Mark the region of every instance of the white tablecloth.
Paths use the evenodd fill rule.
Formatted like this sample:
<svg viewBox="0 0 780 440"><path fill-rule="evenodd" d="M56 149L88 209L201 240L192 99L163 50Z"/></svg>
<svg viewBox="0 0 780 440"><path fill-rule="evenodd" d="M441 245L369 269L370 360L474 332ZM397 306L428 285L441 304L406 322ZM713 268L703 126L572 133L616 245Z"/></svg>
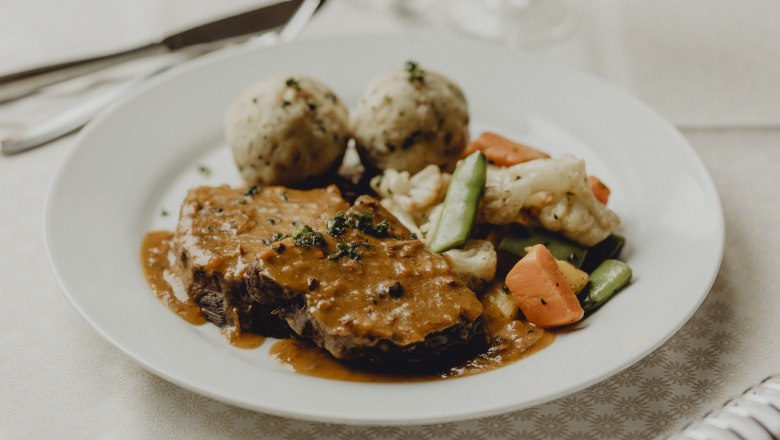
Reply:
<svg viewBox="0 0 780 440"><path fill-rule="evenodd" d="M72 136L20 156L0 157L0 337L0 438L258 438L393 439L418 438L509 439L639 439L665 435L700 417L766 375L780 372L780 302L776 288L780 281L777 260L780 238L776 225L780 215L776 191L780 183L780 57L780 28L775 25L780 9L774 1L701 0L686 2L661 1L591 0L583 10L581 26L571 38L538 52L601 75L642 97L683 130L711 172L723 201L727 230L725 259L709 297L687 325L660 349L627 370L582 392L530 409L491 418L421 427L356 427L311 423L269 416L232 407L174 386L146 372L98 336L71 306L59 288L46 259L42 227L44 201L52 174L73 145ZM82 0L72 2L5 0L0 17L0 71L63 56L82 54L128 45L202 19L215 12L244 9L250 1L196 2L182 0L121 2ZM347 33L416 31L453 32L440 16L438 2L415 2L416 15L398 17L382 1L332 0L301 37L316 38ZM76 100L92 89L81 84L51 91L34 99L0 107L0 134ZM106 76L106 81L127 74L120 70Z"/></svg>

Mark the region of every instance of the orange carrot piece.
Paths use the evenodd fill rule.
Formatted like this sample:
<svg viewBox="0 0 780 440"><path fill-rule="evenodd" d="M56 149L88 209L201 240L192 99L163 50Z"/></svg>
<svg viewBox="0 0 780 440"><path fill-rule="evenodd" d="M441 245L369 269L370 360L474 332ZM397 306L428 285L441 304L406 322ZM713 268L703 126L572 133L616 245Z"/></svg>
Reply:
<svg viewBox="0 0 780 440"><path fill-rule="evenodd" d="M510 140L493 132L484 132L475 140L469 144L463 154L463 158L478 150L483 151L489 161L498 166L510 166L531 160L550 157L548 154L525 145Z"/></svg>
<svg viewBox="0 0 780 440"><path fill-rule="evenodd" d="M579 321L584 315L584 311L570 288L558 266L554 257L544 245L536 244L529 251L512 269L506 276L505 283L516 302L529 322L540 327L558 327Z"/></svg>
<svg viewBox="0 0 780 440"><path fill-rule="evenodd" d="M608 204L608 200L611 193L610 189L602 182L596 176L589 175L588 178L589 184L590 182L592 192L597 200L604 205Z"/></svg>

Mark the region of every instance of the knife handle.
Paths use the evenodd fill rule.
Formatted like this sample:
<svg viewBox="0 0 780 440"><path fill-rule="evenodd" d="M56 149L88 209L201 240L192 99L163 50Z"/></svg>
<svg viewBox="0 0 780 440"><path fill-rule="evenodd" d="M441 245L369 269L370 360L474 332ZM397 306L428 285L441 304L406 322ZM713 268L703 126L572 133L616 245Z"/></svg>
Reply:
<svg viewBox="0 0 780 440"><path fill-rule="evenodd" d="M159 42L150 44L110 54L86 58L43 66L6 75L0 77L0 103L28 95L44 87L107 68L122 63L162 53L168 52L168 48Z"/></svg>

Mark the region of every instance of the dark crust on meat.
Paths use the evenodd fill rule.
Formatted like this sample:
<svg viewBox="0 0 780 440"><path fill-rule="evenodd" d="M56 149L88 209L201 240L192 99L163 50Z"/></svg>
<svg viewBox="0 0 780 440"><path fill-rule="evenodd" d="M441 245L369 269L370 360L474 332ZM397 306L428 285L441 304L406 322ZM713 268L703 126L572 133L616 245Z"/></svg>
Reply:
<svg viewBox="0 0 780 440"><path fill-rule="evenodd" d="M193 283L190 288L190 294L194 301L199 305L204 316L211 322L220 327L230 324L234 326L240 325L241 331L279 338L291 337L293 333L287 323L275 311L277 307L272 305L255 303L246 293L246 287L241 283L233 283L227 288L223 288L223 284L217 274L208 275L203 271L198 271L194 273ZM229 304L232 313L226 315L225 308L225 301Z"/></svg>
<svg viewBox="0 0 780 440"><path fill-rule="evenodd" d="M483 334L481 318L470 321L465 319L441 331L429 334L422 342L401 346L387 339L366 338L359 340L354 336L336 336L328 334L327 329L322 327L318 321L310 316L304 301L305 293L294 293L280 286L273 280L262 273L257 266L252 266L248 272L247 283L247 292L254 302L260 299L265 302L284 305L277 307L274 313L285 321L298 336L311 340L317 345L326 349L335 357L341 359L359 359L376 363L423 362L470 343L474 337Z"/></svg>
<svg viewBox="0 0 780 440"><path fill-rule="evenodd" d="M253 263L247 272L246 291L249 299L259 304L278 305L297 301L304 295L294 293L279 284L267 276Z"/></svg>
<svg viewBox="0 0 780 440"><path fill-rule="evenodd" d="M463 320L441 331L429 334L422 342L401 346L388 339L365 339L357 343L354 336L338 336L328 335L325 329L321 328L316 320L311 319L304 306L300 304L283 307L278 310L279 314L285 317L291 328L300 336L312 340L315 344L328 350L336 358L347 360L357 360L376 364L391 365L407 363L425 363L451 352L457 352L459 348L483 339L484 333L481 318L471 321Z"/></svg>
<svg viewBox="0 0 780 440"><path fill-rule="evenodd" d="M226 326L227 322L224 307L224 296L217 276L213 276L209 277L204 271L198 271L194 273L192 284L189 291L190 296L201 308L202 314L211 322L220 327Z"/></svg>

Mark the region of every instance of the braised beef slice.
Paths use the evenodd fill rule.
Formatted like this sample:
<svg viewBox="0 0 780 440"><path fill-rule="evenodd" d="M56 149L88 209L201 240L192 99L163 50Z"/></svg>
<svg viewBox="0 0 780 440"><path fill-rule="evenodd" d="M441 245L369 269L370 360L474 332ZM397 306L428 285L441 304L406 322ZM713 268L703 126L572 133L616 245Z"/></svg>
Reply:
<svg viewBox="0 0 780 440"><path fill-rule="evenodd" d="M259 303L246 294L246 270L250 262L286 233L308 223L324 226L326 218L348 208L335 187L305 191L294 190L280 187L237 189L222 186L195 188L189 192L183 203L173 241L173 250L178 259L175 269L188 287L189 296L198 304L207 319L220 327L231 326L241 331L277 337L289 337L292 333L288 324L275 313L276 305Z"/></svg>
<svg viewBox="0 0 780 440"><path fill-rule="evenodd" d="M299 336L310 339L339 359L368 359L376 362L423 361L470 341L481 332L480 316L483 309L475 294L460 282L441 256L428 252L421 241L410 239L410 233L373 198L361 196L346 214L350 226L337 238L323 232L324 245L301 247L292 236L281 241L285 246L284 253L265 253L250 265L247 275L247 294L255 302L278 306L277 312Z"/></svg>
<svg viewBox="0 0 780 440"><path fill-rule="evenodd" d="M474 293L461 283L441 256L426 251L422 242L411 239L411 234L373 198L360 196L351 207L343 200L335 187L303 191L277 187L241 191L224 186L195 188L189 192L183 204L173 242L178 271L205 316L216 325L234 327L240 331L280 337L292 334L311 340L337 358L390 362L424 361L469 342L481 333L481 306ZM332 227L339 213L342 228Z"/></svg>

